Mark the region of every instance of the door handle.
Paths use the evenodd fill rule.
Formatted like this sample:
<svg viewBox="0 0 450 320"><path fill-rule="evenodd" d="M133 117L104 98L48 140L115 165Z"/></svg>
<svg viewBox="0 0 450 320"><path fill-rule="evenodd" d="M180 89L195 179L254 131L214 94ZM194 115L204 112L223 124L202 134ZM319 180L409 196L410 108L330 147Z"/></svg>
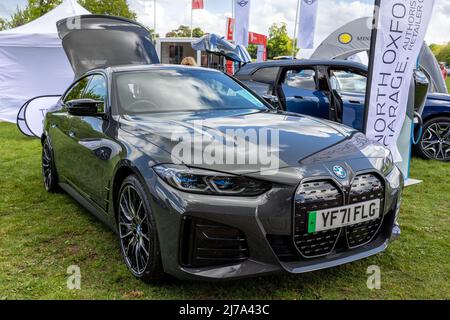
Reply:
<svg viewBox="0 0 450 320"><path fill-rule="evenodd" d="M361 104L361 102L359 101L353 100L349 100L349 103L356 104Z"/></svg>
<svg viewBox="0 0 450 320"><path fill-rule="evenodd" d="M304 99L304 97L302 96L294 96L294 98L299 99Z"/></svg>
<svg viewBox="0 0 450 320"><path fill-rule="evenodd" d="M76 133L72 131L69 131L68 133L69 137L74 138L76 137Z"/></svg>

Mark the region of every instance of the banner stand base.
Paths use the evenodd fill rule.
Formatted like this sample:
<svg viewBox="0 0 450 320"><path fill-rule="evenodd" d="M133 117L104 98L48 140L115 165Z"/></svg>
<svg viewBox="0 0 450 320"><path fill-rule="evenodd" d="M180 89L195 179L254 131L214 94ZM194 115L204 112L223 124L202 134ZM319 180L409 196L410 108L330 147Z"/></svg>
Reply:
<svg viewBox="0 0 450 320"><path fill-rule="evenodd" d="M405 187L408 187L419 184L423 182L422 180L412 179L413 178L408 178L405 182Z"/></svg>

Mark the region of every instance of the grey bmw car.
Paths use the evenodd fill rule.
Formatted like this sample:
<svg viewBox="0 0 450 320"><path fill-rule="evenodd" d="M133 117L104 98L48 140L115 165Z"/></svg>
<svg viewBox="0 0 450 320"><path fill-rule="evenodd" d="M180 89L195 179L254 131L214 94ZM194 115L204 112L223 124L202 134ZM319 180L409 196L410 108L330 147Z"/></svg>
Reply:
<svg viewBox="0 0 450 320"><path fill-rule="evenodd" d="M348 127L328 121L277 110L235 79L220 72L201 68L159 65L146 33L140 25L124 19L98 16L81 17L81 28L74 31L66 30L63 21L58 25L64 46L77 77L55 108L46 115L42 140L42 169L45 187L50 192L63 189L117 233L125 264L133 275L146 282L158 280L167 274L183 279L220 280L287 272L296 274L336 266L379 253L387 247L399 212L404 181L389 152L379 144L368 141L364 135ZM117 43L125 35L136 39L115 49L116 55L101 59L89 57L99 51L87 53L80 49ZM132 56L126 66L117 66L117 57ZM112 50L104 50L104 55L111 54ZM253 157L261 153L267 156Z"/></svg>

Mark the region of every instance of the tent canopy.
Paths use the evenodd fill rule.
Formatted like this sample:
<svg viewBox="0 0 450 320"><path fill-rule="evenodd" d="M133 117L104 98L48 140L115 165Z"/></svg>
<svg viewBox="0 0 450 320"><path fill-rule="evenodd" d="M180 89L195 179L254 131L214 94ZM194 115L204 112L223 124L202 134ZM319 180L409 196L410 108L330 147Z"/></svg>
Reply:
<svg viewBox="0 0 450 320"><path fill-rule="evenodd" d="M73 0L65 0L62 4L41 17L25 25L12 29L0 32L0 120L15 122L18 110L28 100L36 96L62 94L75 77L65 54L57 31L56 22L65 18L90 13Z"/></svg>
<svg viewBox="0 0 450 320"><path fill-rule="evenodd" d="M240 45L236 45L224 39L225 38L216 34L209 34L200 38L192 43L192 48L195 50L208 52L223 56L230 60L232 60L241 63L247 63L251 62L251 57L245 47Z"/></svg>

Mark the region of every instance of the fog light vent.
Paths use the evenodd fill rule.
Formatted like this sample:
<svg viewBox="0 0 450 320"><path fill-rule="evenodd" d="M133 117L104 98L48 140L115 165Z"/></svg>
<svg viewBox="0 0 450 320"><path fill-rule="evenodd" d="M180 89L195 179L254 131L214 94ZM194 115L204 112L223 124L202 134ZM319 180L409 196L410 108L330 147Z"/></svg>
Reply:
<svg viewBox="0 0 450 320"><path fill-rule="evenodd" d="M230 264L238 263L247 259L249 255L247 243L245 236L240 230L226 225L197 218L187 218L183 220L182 230L180 259L181 265L188 267L203 267Z"/></svg>

